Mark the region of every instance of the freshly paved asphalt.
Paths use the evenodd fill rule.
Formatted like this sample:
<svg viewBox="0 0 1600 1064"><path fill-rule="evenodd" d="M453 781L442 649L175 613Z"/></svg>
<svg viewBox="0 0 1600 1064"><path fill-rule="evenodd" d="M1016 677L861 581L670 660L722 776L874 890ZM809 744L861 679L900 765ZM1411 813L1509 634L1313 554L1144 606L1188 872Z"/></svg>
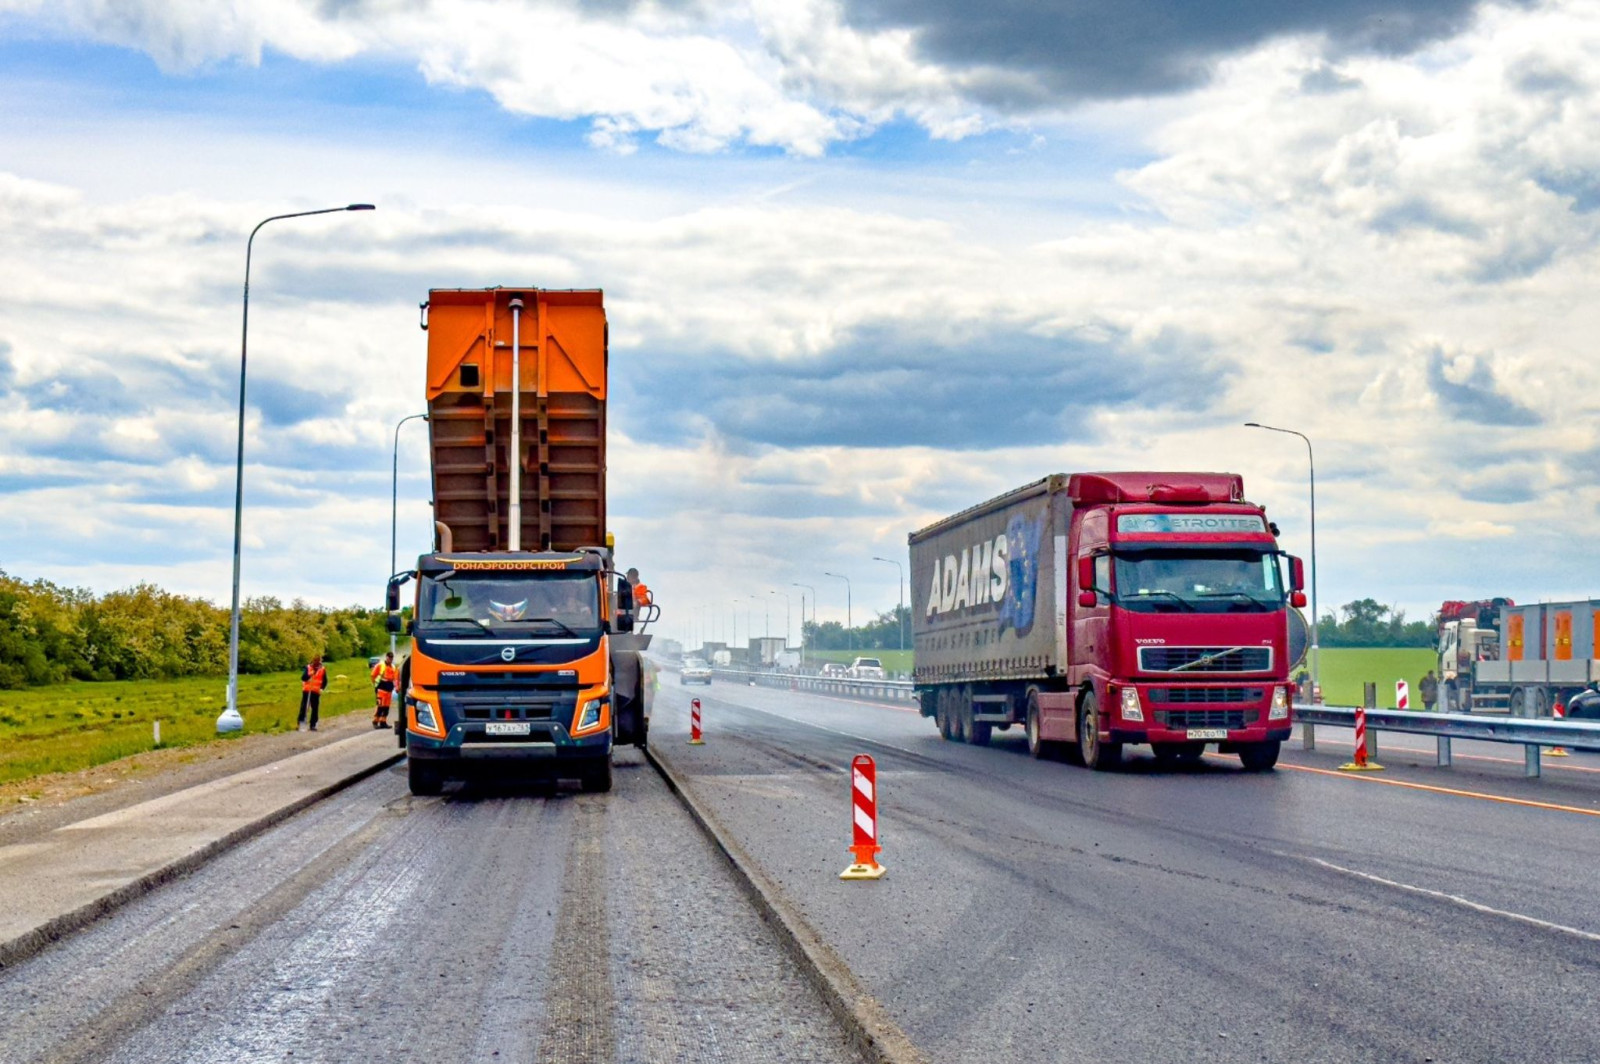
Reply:
<svg viewBox="0 0 1600 1064"><path fill-rule="evenodd" d="M1519 748L1458 742L1456 769L1434 769L1428 740L1385 735L1383 775L1354 777L1332 771L1350 755L1334 730L1320 728L1316 753L1288 750L1277 773L1244 774L1235 758L1212 756L1194 768L1164 769L1137 753L1114 775L1030 759L1015 728L984 749L946 742L912 710L726 683L685 690L667 674L652 731L653 745L750 855L779 884L919 1047L935 1061L1374 1061L1591 1062L1600 1059L1600 924L1592 886L1600 879L1600 759L1578 755L1537 781L1521 780ZM884 880L840 883L849 837L849 761L862 751L877 758ZM707 745L685 746L688 697L703 699Z"/></svg>
<svg viewBox="0 0 1600 1064"><path fill-rule="evenodd" d="M412 799L400 768L359 783L9 970L0 971L0 1061L230 1062L243 1061L557 1061L584 1064L642 1061L849 1061L857 1059L819 1000L736 885L731 872L653 770L632 750L620 753L616 789L605 796L535 789L450 791L442 798Z"/></svg>

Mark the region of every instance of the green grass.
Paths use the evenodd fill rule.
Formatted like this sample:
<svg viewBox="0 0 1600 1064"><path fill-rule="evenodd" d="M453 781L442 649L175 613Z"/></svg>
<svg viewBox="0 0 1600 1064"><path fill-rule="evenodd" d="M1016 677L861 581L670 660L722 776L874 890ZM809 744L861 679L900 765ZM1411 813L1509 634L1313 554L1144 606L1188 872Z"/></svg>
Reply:
<svg viewBox="0 0 1600 1064"><path fill-rule="evenodd" d="M1427 648L1321 648L1320 676L1325 702L1331 705L1358 705L1363 698L1363 682L1377 683L1378 706L1393 709L1395 702L1394 681L1406 679L1411 687L1411 701L1414 708L1422 708L1417 684L1429 668L1437 668L1437 653ZM1309 657L1304 667L1310 669Z"/></svg>
<svg viewBox="0 0 1600 1064"><path fill-rule="evenodd" d="M16 690L0 690L0 784L48 773L76 771L152 749L152 722L160 719L163 749L219 740L214 721L226 704L226 677L202 677L167 680L80 682ZM295 728L300 696L299 671L241 677L239 702L247 733L280 732ZM321 702L321 713L325 718L372 706L372 694L365 657L329 663L330 685Z"/></svg>
<svg viewBox="0 0 1600 1064"><path fill-rule="evenodd" d="M909 650L902 651L897 650L817 651L807 650L806 655L807 662L837 662L847 666L857 657L877 657L882 663L884 668L891 674L909 674L912 667L913 652Z"/></svg>

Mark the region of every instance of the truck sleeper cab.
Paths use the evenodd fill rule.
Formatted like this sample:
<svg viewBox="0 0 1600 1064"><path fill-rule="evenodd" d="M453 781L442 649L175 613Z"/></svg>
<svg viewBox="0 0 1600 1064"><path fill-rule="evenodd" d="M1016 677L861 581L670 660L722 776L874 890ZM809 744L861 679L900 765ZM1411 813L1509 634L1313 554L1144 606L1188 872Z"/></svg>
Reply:
<svg viewBox="0 0 1600 1064"><path fill-rule="evenodd" d="M1280 551L1262 509L1244 500L1241 479L1231 474L1107 473L1048 477L911 536L917 686L922 715L934 717L946 739L985 744L994 727L1024 726L1030 751L1038 758L1060 752L1102 770L1118 764L1126 744L1148 743L1160 760L1198 759L1209 743L1238 754L1247 769L1270 769L1291 729L1288 609L1303 604L1301 564Z"/></svg>
<svg viewBox="0 0 1600 1064"><path fill-rule="evenodd" d="M610 640L628 626L624 610L613 611L606 590L606 559L598 552L503 552L490 555L428 554L420 563L405 700L406 741L413 794L437 794L447 779L465 776L476 766L508 762L549 775L578 779L585 790L610 790L614 715Z"/></svg>

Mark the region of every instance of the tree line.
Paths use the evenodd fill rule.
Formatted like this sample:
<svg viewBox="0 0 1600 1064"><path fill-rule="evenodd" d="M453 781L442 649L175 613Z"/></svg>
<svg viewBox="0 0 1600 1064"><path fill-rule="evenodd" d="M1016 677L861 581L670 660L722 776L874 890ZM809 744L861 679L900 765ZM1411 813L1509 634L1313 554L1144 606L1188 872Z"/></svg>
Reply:
<svg viewBox="0 0 1600 1064"><path fill-rule="evenodd" d="M836 621L820 623L807 622L802 626L806 647L818 650L888 650L901 648L902 631L906 650L911 648L911 634L908 609L897 607L877 615L873 620L851 629Z"/></svg>
<svg viewBox="0 0 1600 1064"><path fill-rule="evenodd" d="M1339 616L1325 611L1319 630L1319 642L1322 647L1417 647L1432 648L1437 645L1436 616L1424 621L1407 621L1404 610L1384 605L1370 597L1348 603L1339 608Z"/></svg>
<svg viewBox="0 0 1600 1064"><path fill-rule="evenodd" d="M207 600L174 594L145 583L103 595L42 580L27 582L0 571L0 689L81 680L136 679L225 674L228 662L229 612ZM331 660L381 653L387 646L384 611L365 608L319 609L296 600L287 606L273 596L248 599L241 609L239 668L244 674L292 670L319 652Z"/></svg>

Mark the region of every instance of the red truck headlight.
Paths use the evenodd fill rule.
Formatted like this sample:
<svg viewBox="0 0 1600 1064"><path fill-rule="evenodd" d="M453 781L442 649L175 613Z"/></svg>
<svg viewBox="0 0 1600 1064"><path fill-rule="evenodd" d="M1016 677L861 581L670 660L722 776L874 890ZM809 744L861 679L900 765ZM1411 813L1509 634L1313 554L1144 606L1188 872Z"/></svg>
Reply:
<svg viewBox="0 0 1600 1064"><path fill-rule="evenodd" d="M1288 688L1281 686L1274 686L1268 720L1286 720L1289 715Z"/></svg>

